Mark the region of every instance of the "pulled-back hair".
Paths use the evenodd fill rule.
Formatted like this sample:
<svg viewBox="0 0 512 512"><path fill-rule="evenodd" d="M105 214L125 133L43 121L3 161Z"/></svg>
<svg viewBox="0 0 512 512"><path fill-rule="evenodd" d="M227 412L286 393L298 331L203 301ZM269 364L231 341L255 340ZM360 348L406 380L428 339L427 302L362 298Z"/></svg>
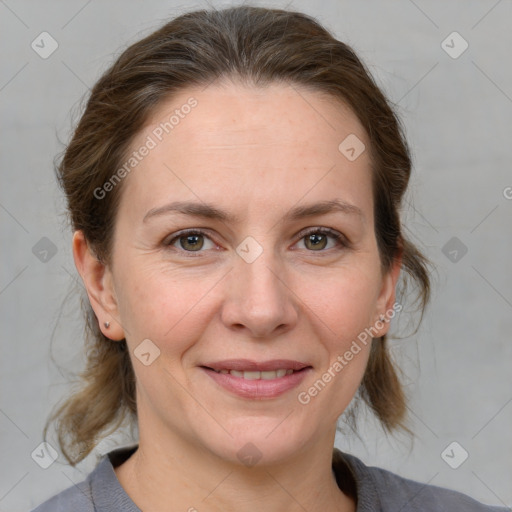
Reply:
<svg viewBox="0 0 512 512"><path fill-rule="evenodd" d="M403 234L400 211L411 173L411 157L400 120L365 66L350 47L335 38L313 18L301 13L247 6L241 6L219 10L202 10L181 15L126 49L100 78L92 89L84 111L56 169L58 180L66 195L69 217L73 230L81 230L99 261L110 265L114 227L123 185L122 181L100 200L94 192L111 178L124 161L134 138L161 103L189 86L203 85L225 78L236 78L244 83L261 86L275 82L299 85L329 95L350 107L366 131L370 144L375 233L383 271L389 270L396 258L402 256L401 291L404 296L410 280L415 282L422 316L430 297L429 261ZM80 373L81 384L48 419L44 431L45 440L49 425L55 422L61 451L71 465L75 465L87 456L101 439L125 423L132 425L136 422L135 376L125 340L114 342L103 335L87 297L82 297L82 305L85 318L87 357L85 370ZM372 340L368 364L358 392L387 432L400 428L410 433L406 425L406 397L389 352L386 336ZM349 418L354 426L356 417Z"/></svg>

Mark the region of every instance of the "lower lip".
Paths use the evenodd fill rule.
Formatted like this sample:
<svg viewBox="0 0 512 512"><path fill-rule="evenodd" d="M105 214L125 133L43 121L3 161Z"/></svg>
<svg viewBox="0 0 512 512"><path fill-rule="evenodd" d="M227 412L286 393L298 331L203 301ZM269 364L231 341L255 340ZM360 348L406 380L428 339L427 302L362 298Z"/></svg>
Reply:
<svg viewBox="0 0 512 512"><path fill-rule="evenodd" d="M259 379L255 380L251 380L233 376L229 373L225 374L203 367L201 369L222 387L238 396L251 399L265 399L274 398L298 386L303 380L308 372L312 369L311 367L305 368L299 371L295 371L290 375L268 380Z"/></svg>

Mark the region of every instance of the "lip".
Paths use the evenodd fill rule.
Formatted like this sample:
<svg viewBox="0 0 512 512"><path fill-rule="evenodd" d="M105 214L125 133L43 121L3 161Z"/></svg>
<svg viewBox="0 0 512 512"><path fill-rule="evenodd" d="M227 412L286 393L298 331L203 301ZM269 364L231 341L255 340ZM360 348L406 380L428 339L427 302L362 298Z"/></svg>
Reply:
<svg viewBox="0 0 512 512"><path fill-rule="evenodd" d="M276 360L259 362L253 361L236 359L238 360L228 360L211 363L198 367L222 388L237 396L249 399L258 400L275 398L298 386L312 369L312 367L298 361L286 360ZM218 373L214 370L262 371L271 371L284 368L293 369L294 373L277 378L268 380L258 379L254 380L250 380L228 374Z"/></svg>
<svg viewBox="0 0 512 512"><path fill-rule="evenodd" d="M206 363L201 366L217 370L258 371L272 371L283 368L298 371L310 366L311 365L296 360L280 359L263 361L259 362L247 359L232 359L226 360Z"/></svg>

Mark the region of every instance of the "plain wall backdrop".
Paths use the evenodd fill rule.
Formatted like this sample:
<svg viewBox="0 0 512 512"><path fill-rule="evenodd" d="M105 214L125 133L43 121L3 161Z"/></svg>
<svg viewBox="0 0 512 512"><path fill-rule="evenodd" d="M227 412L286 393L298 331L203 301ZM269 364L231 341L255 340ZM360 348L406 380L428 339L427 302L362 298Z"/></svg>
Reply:
<svg viewBox="0 0 512 512"><path fill-rule="evenodd" d="M508 1L304 1L251 3L310 13L356 50L397 108L404 123L415 163L404 212L407 234L437 266L433 297L418 333L391 342L393 356L403 369L414 443L401 436L387 438L370 415L361 415L359 434L338 434L335 444L366 462L422 482L457 489L485 503L512 506L512 231L511 226L512 204L512 69L509 61L512 48L512 3ZM228 2L119 1L0 1L1 172L0 207L2 261L0 277L0 304L2 319L0 373L0 511L25 511L83 478L93 469L96 455L130 442L115 436L99 445L97 451L74 469L65 464L62 455L46 470L30 456L42 441L42 427L53 405L70 391L69 371L81 370L83 341L76 271L71 254L71 235L64 214L65 203L54 178L53 161L69 138L82 98L122 49L160 26L166 20L193 8L224 7ZM410 334L407 315L393 323L393 333Z"/></svg>

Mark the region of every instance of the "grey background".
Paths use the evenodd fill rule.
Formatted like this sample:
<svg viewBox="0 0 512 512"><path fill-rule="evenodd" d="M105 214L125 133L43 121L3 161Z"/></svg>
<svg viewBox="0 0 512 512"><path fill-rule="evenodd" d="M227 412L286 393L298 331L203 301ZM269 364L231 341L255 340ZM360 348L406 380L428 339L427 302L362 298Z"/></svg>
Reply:
<svg viewBox="0 0 512 512"><path fill-rule="evenodd" d="M511 134L512 82L510 55L512 48L512 3L508 1L327 1L316 3L297 0L290 2L265 2L260 5L294 8L312 14L357 51L396 106L406 126L415 165L404 216L408 234L437 266L433 301L417 334L392 342L393 354L403 370L415 440L385 436L370 415L361 417L359 435L338 435L336 445L375 465L416 480L459 490L485 503L512 506L512 328L511 216L512 212ZM0 208L2 260L0 279L0 305L2 320L0 371L0 511L24 511L85 477L96 463L93 455L74 469L64 464L62 456L45 471L30 456L42 440L43 424L52 406L70 390L69 372L81 369L83 340L75 270L71 253L71 234L63 217L64 203L53 175L53 159L64 146L84 95L120 51L168 19L187 10L208 6L206 2L122 1L26 1L0 0L1 171ZM42 59L30 46L42 31L48 31L60 46L48 59ZM441 42L455 30L470 44L464 53L454 60L442 49ZM458 469L450 468L440 455L455 440L470 454ZM455 236L468 250L457 262L450 261L442 249ZM46 236L55 246L56 254L42 262L32 250ZM96 455L131 441L115 435L99 445ZM393 325L397 334L411 332L406 315ZM228 3L212 2L218 8Z"/></svg>

